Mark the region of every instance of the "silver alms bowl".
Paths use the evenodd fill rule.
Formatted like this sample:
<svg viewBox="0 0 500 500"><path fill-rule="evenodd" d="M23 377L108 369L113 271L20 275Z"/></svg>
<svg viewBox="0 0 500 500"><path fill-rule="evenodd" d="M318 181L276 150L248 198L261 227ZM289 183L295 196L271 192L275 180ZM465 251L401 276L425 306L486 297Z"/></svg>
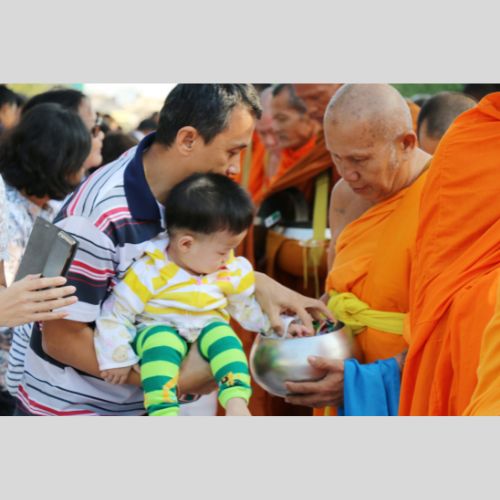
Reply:
<svg viewBox="0 0 500 500"><path fill-rule="evenodd" d="M313 368L307 361L308 356L318 356L341 360L353 357L353 346L349 329L342 322L336 322L329 333L324 333L309 337L297 337L279 338L275 336L267 337L259 334L252 347L249 361L251 371L254 379L263 389L276 396L284 397L287 393L284 381L310 381L317 380L323 377L324 373Z"/></svg>

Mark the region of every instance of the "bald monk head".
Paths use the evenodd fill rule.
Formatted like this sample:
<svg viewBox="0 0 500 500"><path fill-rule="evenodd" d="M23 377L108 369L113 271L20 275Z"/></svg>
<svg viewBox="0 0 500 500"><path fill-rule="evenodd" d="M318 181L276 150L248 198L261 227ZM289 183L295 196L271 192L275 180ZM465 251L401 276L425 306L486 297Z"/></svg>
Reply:
<svg viewBox="0 0 500 500"><path fill-rule="evenodd" d="M311 118L303 101L299 99L294 90L293 85L289 84L278 84L273 87L271 106L274 128L279 143L282 148L298 149L307 143L318 132L318 125L316 121Z"/></svg>
<svg viewBox="0 0 500 500"><path fill-rule="evenodd" d="M267 87L259 94L262 110L262 114L260 119L256 123L255 129L267 151L273 152L277 152L280 148L273 126L272 112L271 108L272 94L272 87Z"/></svg>
<svg viewBox="0 0 500 500"><path fill-rule="evenodd" d="M335 93L342 85L335 83L333 84L293 84L296 95L303 101L307 109L309 116L317 122L321 127L323 124L323 118L325 110L330 100Z"/></svg>
<svg viewBox="0 0 500 500"><path fill-rule="evenodd" d="M459 92L442 92L428 99L423 105L418 116L417 129L417 133L419 144L422 149L430 154L434 153L442 137L453 122L460 114L476 105L475 99Z"/></svg>
<svg viewBox="0 0 500 500"><path fill-rule="evenodd" d="M394 195L409 185L419 176L430 156L418 148L416 135L413 129L411 113L405 100L393 86L380 84L346 84L339 89L331 100L325 113L324 121L325 141L338 171L344 180L356 194L372 203L377 203Z"/></svg>

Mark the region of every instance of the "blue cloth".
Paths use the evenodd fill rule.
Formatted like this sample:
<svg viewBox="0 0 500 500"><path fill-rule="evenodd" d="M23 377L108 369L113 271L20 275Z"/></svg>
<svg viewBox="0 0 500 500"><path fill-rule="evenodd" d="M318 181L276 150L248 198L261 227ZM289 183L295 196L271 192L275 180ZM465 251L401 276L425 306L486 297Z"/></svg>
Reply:
<svg viewBox="0 0 500 500"><path fill-rule="evenodd" d="M400 371L399 366L395 358L384 359L368 364L360 364L354 359L346 360L344 364L344 408L338 408L338 415L345 416L398 416L400 385Z"/></svg>

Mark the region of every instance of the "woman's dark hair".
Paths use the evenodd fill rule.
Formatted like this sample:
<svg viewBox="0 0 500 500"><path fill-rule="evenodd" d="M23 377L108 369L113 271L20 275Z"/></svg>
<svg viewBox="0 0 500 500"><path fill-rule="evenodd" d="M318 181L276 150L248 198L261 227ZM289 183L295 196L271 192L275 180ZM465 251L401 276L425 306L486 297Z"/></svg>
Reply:
<svg viewBox="0 0 500 500"><path fill-rule="evenodd" d="M102 149L102 165L105 165L113 161L122 155L126 151L137 144L139 142L129 135L119 132L111 132L104 137Z"/></svg>
<svg viewBox="0 0 500 500"><path fill-rule="evenodd" d="M238 105L244 105L258 120L262 112L259 98L254 87L249 84L179 84L169 93L161 111L155 141L168 147L172 145L178 132L182 127L191 126L196 129L207 144L211 142L216 136L226 129L232 110Z"/></svg>
<svg viewBox="0 0 500 500"><path fill-rule="evenodd" d="M19 124L4 135L0 147L0 173L8 184L30 196L44 197L48 196L52 199L62 199L76 187L68 179L80 171L85 160L89 154L91 146L91 139L87 129L79 116L57 104L47 103L38 105L23 115Z"/></svg>
<svg viewBox="0 0 500 500"><path fill-rule="evenodd" d="M253 221L254 207L248 194L242 187L224 175L212 173L202 174L198 173L192 175L175 186L169 194L165 203L167 227L171 233L179 229L192 231L196 233L209 234L226 230L234 234L239 234L249 228Z"/></svg>
<svg viewBox="0 0 500 500"><path fill-rule="evenodd" d="M59 104L64 108L68 109L76 113L78 113L82 100L87 98L86 95L79 91L74 89L56 89L48 91L36 95L31 98L24 104L22 112L24 114L35 106L44 103L54 103Z"/></svg>

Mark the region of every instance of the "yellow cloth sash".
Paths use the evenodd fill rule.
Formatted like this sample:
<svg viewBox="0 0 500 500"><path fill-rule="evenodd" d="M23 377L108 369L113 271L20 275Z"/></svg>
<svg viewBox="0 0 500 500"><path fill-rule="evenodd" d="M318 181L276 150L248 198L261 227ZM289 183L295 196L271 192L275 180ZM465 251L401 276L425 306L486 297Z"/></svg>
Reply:
<svg viewBox="0 0 500 500"><path fill-rule="evenodd" d="M403 328L405 313L380 311L371 308L352 293L346 292L340 293L334 290L330 294L330 298L328 303L328 307L332 312L337 320L342 322L351 328L354 335L359 334L366 327L372 328L381 331L399 335L403 335Z"/></svg>

